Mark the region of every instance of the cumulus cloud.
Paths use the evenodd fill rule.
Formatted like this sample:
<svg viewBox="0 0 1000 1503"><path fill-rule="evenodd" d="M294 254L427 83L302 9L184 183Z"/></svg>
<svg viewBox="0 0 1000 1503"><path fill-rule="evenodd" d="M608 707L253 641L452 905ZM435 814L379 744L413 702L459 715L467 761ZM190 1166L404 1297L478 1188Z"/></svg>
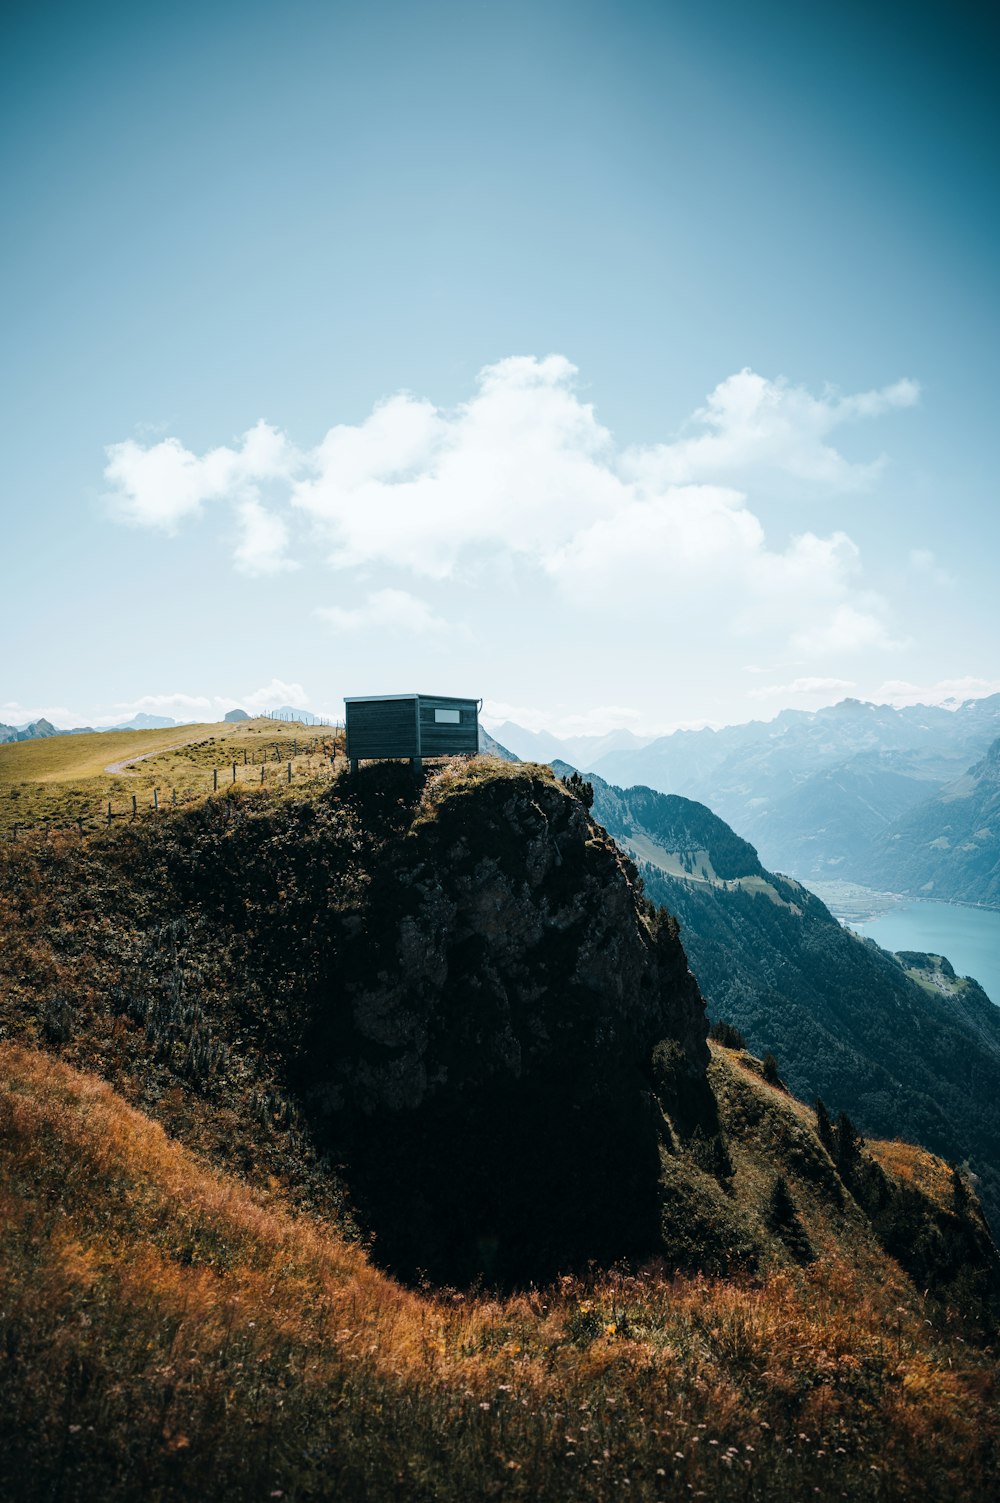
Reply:
<svg viewBox="0 0 1000 1503"><path fill-rule="evenodd" d="M255 498L246 498L236 504L236 514L239 530L239 540L234 551L234 559L238 570L251 576L267 575L300 568L299 563L288 557L286 552L289 542L289 528L285 520L268 510Z"/></svg>
<svg viewBox="0 0 1000 1503"><path fill-rule="evenodd" d="M481 718L488 729L498 730L505 722L512 722L525 729L536 732L547 731L558 738L569 738L581 736L601 736L613 731L625 729L640 737L655 737L679 730L698 730L712 723L703 718L688 720L650 718L649 714L632 707L613 704L596 706L583 712L556 704L529 705L486 699Z"/></svg>
<svg viewBox="0 0 1000 1503"><path fill-rule="evenodd" d="M315 448L303 453L281 432L261 421L236 443L198 456L170 437L145 447L133 439L109 447L107 471L121 520L171 530L212 502L232 508L236 567L249 574L272 574L295 566L288 553L294 537L304 533L338 570L394 569L422 579L468 581L489 564L526 569L570 604L629 613L653 622L679 619L697 598L744 636L776 629L795 649L819 655L894 646L886 604L862 588L857 547L845 534L804 531L780 548L771 547L749 497L752 484L784 482L802 496L863 488L873 482L883 461L850 462L831 441L840 427L914 405L920 389L910 380L851 396L828 390L819 395L745 369L721 381L672 442L621 449L576 388L576 369L562 356L506 358L483 370L471 399L449 410L405 392L380 403L361 423L335 425ZM440 630L440 619L406 590L375 590L361 607L328 607L325 618L338 629Z"/></svg>
<svg viewBox="0 0 1000 1503"><path fill-rule="evenodd" d="M819 398L781 379L772 381L747 368L723 380L694 414L683 435L677 441L630 452L626 459L627 468L647 484L661 485L767 469L807 483L842 489L859 489L871 483L884 463L881 457L864 465L849 462L827 441L831 433L845 424L914 405L919 399L919 384L906 379L879 390L844 397L830 390Z"/></svg>
<svg viewBox="0 0 1000 1503"><path fill-rule="evenodd" d="M865 609L850 603L841 603L814 623L794 633L792 637L792 647L808 655L834 655L855 654L874 649L892 651L907 645L906 641L892 635L879 609Z"/></svg>
<svg viewBox="0 0 1000 1503"><path fill-rule="evenodd" d="M220 704L225 703L227 708L242 707L251 712L262 712L287 706L308 709L312 708L312 702L304 686L297 682L286 682L273 677L268 684L250 692L238 700L218 700Z"/></svg>
<svg viewBox="0 0 1000 1503"><path fill-rule="evenodd" d="M315 613L339 632L353 633L374 628L386 628L400 633L421 635L446 630L448 623L442 618L434 614L424 601L403 590L388 588L370 593L364 604L358 608L320 607Z"/></svg>
<svg viewBox="0 0 1000 1503"><path fill-rule="evenodd" d="M373 562L400 567L435 579L450 576L468 552L490 548L542 559L574 529L619 505L625 488L603 460L612 451L611 437L597 422L591 406L580 401L573 387L574 368L560 356L543 359L510 358L482 372L476 397L449 414L404 395L382 405L356 429L334 428L315 453L311 473L294 486L291 501L331 541L331 561L341 567Z"/></svg>
<svg viewBox="0 0 1000 1503"><path fill-rule="evenodd" d="M99 719L108 724L120 722L140 712L155 714L185 722L213 721L222 717L228 710L239 707L251 714L259 713L289 705L295 708L311 709L313 703L302 684L273 678L269 683L252 690L241 696L192 694L182 691L148 694L129 701L122 701L99 713Z"/></svg>
<svg viewBox="0 0 1000 1503"><path fill-rule="evenodd" d="M114 488L115 513L123 521L172 531L183 518L199 512L206 501L255 495L263 481L290 478L299 464L297 454L285 435L261 420L243 435L236 447L220 446L199 458L172 436L146 447L131 439L107 446L105 477Z"/></svg>
<svg viewBox="0 0 1000 1503"><path fill-rule="evenodd" d="M749 697L765 699L771 698L778 699L798 698L838 700L857 686L855 681L831 677L803 676L786 683L766 685L748 691Z"/></svg>
<svg viewBox="0 0 1000 1503"><path fill-rule="evenodd" d="M973 676L965 676L939 680L934 683L921 685L903 680L888 680L882 683L872 697L876 702L891 704L898 707L917 704L938 705L956 709L963 702L1000 693L1000 678L987 679Z"/></svg>

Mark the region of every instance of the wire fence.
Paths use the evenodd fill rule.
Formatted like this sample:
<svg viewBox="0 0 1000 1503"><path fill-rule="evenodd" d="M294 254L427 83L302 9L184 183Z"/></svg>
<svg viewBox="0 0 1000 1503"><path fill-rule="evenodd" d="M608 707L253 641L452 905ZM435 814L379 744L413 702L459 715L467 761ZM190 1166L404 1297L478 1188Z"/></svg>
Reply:
<svg viewBox="0 0 1000 1503"><path fill-rule="evenodd" d="M121 798L104 799L71 817L61 814L14 822L7 833L12 841L41 835L45 838L56 832L82 835L111 826L117 819L131 821L157 815L215 793L226 793L234 787L273 789L303 781L337 777L346 765L342 727L334 724L327 727L319 723L309 729L313 731L329 730L330 735L309 741L295 736L290 741L240 748L241 755L229 763L197 769L197 781L185 777L185 786L161 785L127 795L121 808ZM142 763L143 757L121 765L122 774L126 766Z"/></svg>

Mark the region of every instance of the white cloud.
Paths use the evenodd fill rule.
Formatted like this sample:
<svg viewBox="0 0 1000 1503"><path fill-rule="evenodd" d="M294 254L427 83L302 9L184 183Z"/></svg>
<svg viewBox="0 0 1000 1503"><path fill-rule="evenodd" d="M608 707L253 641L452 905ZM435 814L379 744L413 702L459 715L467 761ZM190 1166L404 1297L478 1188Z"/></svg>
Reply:
<svg viewBox="0 0 1000 1503"><path fill-rule="evenodd" d="M871 696L874 702L891 704L898 707L917 704L938 705L955 708L965 701L1000 693L1000 678L986 679L973 676L963 676L939 680L931 685L919 685L903 680L886 680Z"/></svg>
<svg viewBox="0 0 1000 1503"><path fill-rule="evenodd" d="M626 729L641 737L654 737L682 729L700 729L711 723L703 719L687 721L666 720L661 717L651 719L648 714L628 706L600 705L583 711L550 704L544 706L526 705L488 699L484 703L481 719L488 729L495 730L507 722L512 722L529 731L546 731L560 739L586 735L605 735L612 731Z"/></svg>
<svg viewBox="0 0 1000 1503"><path fill-rule="evenodd" d="M574 368L560 356L544 359L510 358L482 371L476 397L448 414L403 395L379 407L359 428L335 428L313 456L312 475L297 482L291 500L329 538L332 562L341 567L367 563L391 564L435 579L451 575L469 550L488 548L539 558L560 545L574 528L614 508L624 498L624 485L603 462L612 452L611 438L573 391Z"/></svg>
<svg viewBox="0 0 1000 1503"><path fill-rule="evenodd" d="M795 633L792 639L793 647L808 655L836 655L855 654L871 650L894 651L908 644L904 641L893 637L879 609L864 609L849 603L843 603L838 605L825 617Z"/></svg>
<svg viewBox="0 0 1000 1503"><path fill-rule="evenodd" d="M289 539L289 529L285 520L264 508L257 499L248 498L236 503L236 515L241 535L234 556L237 568L250 576L266 575L299 568L299 564L286 556Z"/></svg>
<svg viewBox="0 0 1000 1503"><path fill-rule="evenodd" d="M776 637L797 651L818 655L883 650L896 645L885 602L862 586L858 549L846 534L805 532L778 549L770 545L746 489L757 479L792 485L797 495L870 486L883 462L854 463L830 441L839 427L915 404L920 390L912 380L856 395L820 394L743 369L720 383L674 441L622 450L575 388L576 369L561 355L506 358L481 371L474 396L450 411L403 392L380 404L359 424L333 426L316 448L303 454L286 436L261 421L235 444L197 456L171 437L145 448L134 440L109 447L107 472L122 520L171 530L211 501L233 508L236 566L248 574L271 574L296 566L287 554L294 535L304 532L338 570L401 570L414 577L471 581L486 563L525 570L572 606L621 614L673 631L696 612L716 633ZM341 632L382 626L415 633L441 630L440 618L406 590L379 589L360 607L329 607L324 617Z"/></svg>
<svg viewBox="0 0 1000 1503"><path fill-rule="evenodd" d="M763 699L812 698L820 697L831 702L838 700L857 686L855 681L830 677L804 676L787 683L763 686L747 691L750 697Z"/></svg>
<svg viewBox="0 0 1000 1503"><path fill-rule="evenodd" d="M205 502L226 499L244 503L257 499L260 485L269 481L289 481L299 467L300 458L286 436L262 420L244 434L236 447L220 446L199 458L172 436L146 447L131 439L107 446L105 476L114 488L112 499L114 513L121 521L173 531L183 518L198 514Z"/></svg>
<svg viewBox="0 0 1000 1503"><path fill-rule="evenodd" d="M89 723L79 712L62 705L25 705L17 701L8 701L0 704L0 724L21 727L41 719L45 719L62 728L70 728Z"/></svg>
<svg viewBox="0 0 1000 1503"><path fill-rule="evenodd" d="M661 485L768 470L823 487L858 489L870 484L883 464L881 458L867 464L852 464L825 440L843 424L913 405L919 400L919 385L906 379L884 389L845 397L830 391L818 398L782 379L771 381L747 368L719 383L690 421L688 429L701 429L672 443L631 451L626 460L628 470L647 484Z"/></svg>
<svg viewBox="0 0 1000 1503"><path fill-rule="evenodd" d="M420 635L447 630L448 622L433 613L426 603L406 591L388 588L370 593L364 605L353 609L338 607L319 607L315 614L341 632L352 633L364 630L386 629L397 632Z"/></svg>
<svg viewBox="0 0 1000 1503"><path fill-rule="evenodd" d="M272 678L271 682L236 698L225 694L195 695L183 692L148 694L129 701L122 701L99 713L99 719L108 724L119 723L140 712L155 714L185 722L209 722L220 719L228 710L239 707L251 714L259 713L289 705L295 708L311 709L312 703L303 685Z"/></svg>
<svg viewBox="0 0 1000 1503"><path fill-rule="evenodd" d="M312 701L302 684L295 682L286 682L273 677L270 683L255 690L236 700L217 699L217 703L228 708L241 707L252 713L281 708L286 705L296 708L312 709Z"/></svg>

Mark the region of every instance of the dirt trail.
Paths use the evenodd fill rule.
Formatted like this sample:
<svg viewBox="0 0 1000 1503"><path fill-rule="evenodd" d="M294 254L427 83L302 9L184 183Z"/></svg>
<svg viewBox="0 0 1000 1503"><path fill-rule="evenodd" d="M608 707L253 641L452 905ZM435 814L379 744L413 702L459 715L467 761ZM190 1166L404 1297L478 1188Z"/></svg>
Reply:
<svg viewBox="0 0 1000 1503"><path fill-rule="evenodd" d="M105 772L113 774L121 773L127 768L137 763L150 759L163 753L179 749L192 744L200 738L195 737L180 743L176 743L169 746L161 747L141 755L110 764L105 767Z"/></svg>

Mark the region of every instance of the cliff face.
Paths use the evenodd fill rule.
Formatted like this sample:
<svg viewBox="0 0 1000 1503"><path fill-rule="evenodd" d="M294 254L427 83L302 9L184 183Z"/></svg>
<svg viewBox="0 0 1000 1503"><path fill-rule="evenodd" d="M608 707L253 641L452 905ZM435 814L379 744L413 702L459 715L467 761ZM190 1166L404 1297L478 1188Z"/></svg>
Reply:
<svg viewBox="0 0 1000 1503"><path fill-rule="evenodd" d="M344 915L344 945L335 982L338 1009L348 1000L358 1058L325 1054L327 1106L350 1105L363 1111L414 1109L472 1076L482 1081L497 1073L517 1080L541 1057L584 1040L608 1055L641 1055L666 1035L681 1041L693 1072L703 1072L708 1059L704 1007L674 928L654 920L637 886L635 868L579 804L549 778L522 773L457 791L432 786L404 838L385 845L360 908Z"/></svg>
<svg viewBox="0 0 1000 1503"><path fill-rule="evenodd" d="M704 1007L672 923L646 905L630 861L552 777L523 768L501 772L494 765L487 776L440 775L429 784L404 836L384 842L359 905L342 916L343 936L329 994L314 1001L306 1099L324 1137L351 1165L352 1187L391 1264L460 1280L476 1273L535 1277L592 1256L600 1260L656 1250L661 1114L653 1093L651 1051L665 1037L679 1047L682 1072L697 1091L708 1060Z"/></svg>

